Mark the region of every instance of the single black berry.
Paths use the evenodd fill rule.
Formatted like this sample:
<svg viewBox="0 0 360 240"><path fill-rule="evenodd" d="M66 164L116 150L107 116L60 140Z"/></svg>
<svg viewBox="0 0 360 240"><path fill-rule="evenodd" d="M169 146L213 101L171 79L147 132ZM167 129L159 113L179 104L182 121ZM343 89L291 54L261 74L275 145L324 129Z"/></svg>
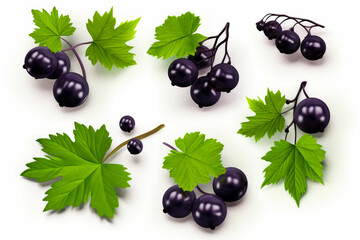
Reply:
<svg viewBox="0 0 360 240"><path fill-rule="evenodd" d="M142 140L140 140L136 138L132 139L128 142L127 147L128 150L131 154L136 155L140 153L143 149L143 145L141 141Z"/></svg>
<svg viewBox="0 0 360 240"><path fill-rule="evenodd" d="M122 130L126 132L130 132L129 133L133 130L135 126L135 122L134 118L128 115L126 115L122 117L119 122L119 125L121 129Z"/></svg>

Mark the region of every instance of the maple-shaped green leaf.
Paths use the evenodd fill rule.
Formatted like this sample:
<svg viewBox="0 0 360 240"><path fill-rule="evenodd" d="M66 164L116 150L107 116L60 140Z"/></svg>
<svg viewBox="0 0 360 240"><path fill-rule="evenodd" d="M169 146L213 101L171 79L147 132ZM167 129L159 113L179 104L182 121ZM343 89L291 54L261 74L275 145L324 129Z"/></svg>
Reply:
<svg viewBox="0 0 360 240"><path fill-rule="evenodd" d="M64 15L59 15L57 9L54 7L50 14L45 10L40 11L38 10L32 10L33 17L35 25L37 26L31 34L29 34L35 41L37 43L41 46L45 46L49 48L53 52L61 51L62 49L61 36L68 36L72 35L75 30L75 27L73 27L68 15L62 16Z"/></svg>
<svg viewBox="0 0 360 240"><path fill-rule="evenodd" d="M75 123L74 137L76 141L72 141L68 135L64 134L49 135L49 138L44 138L36 140L42 145L42 149L47 155L42 158L34 158L34 161L27 164L28 169L21 173L22 176L36 179L40 182L48 181L61 176L61 179L52 184L50 189L46 192L47 196L43 200L48 202L44 210L59 210L69 206L77 207L86 202L90 199L90 204L97 212L99 216L105 216L112 218L115 212L115 208L119 205L115 187L124 188L129 187L128 181L131 179L125 167L119 164L104 164L102 161L107 151L110 147L112 141L104 125L99 129L95 131L91 125L89 128L79 123Z"/></svg>
<svg viewBox="0 0 360 240"><path fill-rule="evenodd" d="M274 146L271 149L262 159L272 163L264 170L265 174L265 178L262 187L271 184L277 184L280 180L284 178L284 182L285 188L295 200L297 205L299 206L301 196L304 194L307 188L307 182L306 178L324 184L322 178L323 174L322 171L323 167L321 163L325 158L325 151L321 149L321 145L317 144L316 139L309 134L305 134L297 141L295 145L283 140L276 141Z"/></svg>
<svg viewBox="0 0 360 240"><path fill-rule="evenodd" d="M134 57L135 54L128 52L134 47L126 45L126 42L134 38L136 32L135 28L141 18L131 21L122 22L119 26L115 28L116 20L113 16L113 7L109 12L105 12L102 16L96 11L91 22L90 18L86 26L93 40L92 42L86 51L86 55L94 66L98 62L110 71L114 65L116 68L123 68L136 64Z"/></svg>
<svg viewBox="0 0 360 240"><path fill-rule="evenodd" d="M175 142L176 145L181 151L172 150L164 159L163 168L169 170L171 176L183 191L191 191L199 184L204 184L210 182L212 177L216 177L225 173L226 169L222 166L221 159L221 152L223 148L223 145L215 139L205 139L205 135L198 132L188 133L182 138L178 138Z"/></svg>
<svg viewBox="0 0 360 240"><path fill-rule="evenodd" d="M179 58L190 55L195 53L196 47L199 46L199 42L205 39L206 37L198 33L195 33L200 25L200 18L189 12L177 17L175 16L169 16L161 26L156 27L155 32L155 38L157 41L152 44L147 53L150 55L165 59L169 57L177 56Z"/></svg>
<svg viewBox="0 0 360 240"><path fill-rule="evenodd" d="M256 99L251 99L247 98L248 103L250 108L255 114L255 116L246 117L249 121L241 123L241 127L238 133L246 136L247 137L255 137L255 141L259 140L267 134L269 138L274 135L277 131L281 132L283 129L285 124L285 120L281 113L282 113L282 109L286 102L286 98L278 91L275 93L268 89L267 94L265 97L265 104L260 98Z"/></svg>

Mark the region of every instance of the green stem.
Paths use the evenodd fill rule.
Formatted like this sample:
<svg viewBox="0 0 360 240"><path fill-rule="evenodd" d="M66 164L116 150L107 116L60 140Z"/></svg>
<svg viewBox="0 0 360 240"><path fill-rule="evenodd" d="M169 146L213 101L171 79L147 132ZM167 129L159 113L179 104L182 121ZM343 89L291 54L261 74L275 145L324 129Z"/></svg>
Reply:
<svg viewBox="0 0 360 240"><path fill-rule="evenodd" d="M129 139L123 142L119 145L106 156L102 162L103 163L114 154L121 148L127 144L130 140L135 138L140 139L146 138L147 137L151 135L152 135L160 130L166 126L164 124L160 124L159 126L145 133Z"/></svg>

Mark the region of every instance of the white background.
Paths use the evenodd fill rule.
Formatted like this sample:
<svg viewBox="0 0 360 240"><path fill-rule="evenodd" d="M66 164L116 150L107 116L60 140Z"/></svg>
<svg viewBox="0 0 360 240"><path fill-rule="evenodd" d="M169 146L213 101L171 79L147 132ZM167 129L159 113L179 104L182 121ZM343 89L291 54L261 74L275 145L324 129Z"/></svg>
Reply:
<svg viewBox="0 0 360 240"><path fill-rule="evenodd" d="M157 0L147 1L35 1L7 1L0 14L1 30L0 86L1 120L1 166L0 170L1 196L0 201L2 221L0 235L13 239L20 237L28 239L74 239L80 237L88 239L127 239L156 237L160 239L266 239L308 239L353 236L358 236L359 195L358 172L360 167L358 154L359 116L358 98L359 94L359 34L356 1L345 0L338 2L303 0L297 2L283 1L161 1ZM132 175L131 188L120 191L119 206L112 220L102 219L86 204L81 208L69 208L60 212L43 212L45 192L50 187L49 183L42 184L20 177L20 173L26 169L25 164L42 155L41 147L35 140L57 132L71 134L75 121L98 128L105 123L113 141L112 148L124 140L149 130L162 123L167 125L162 131L144 140L144 151L136 157L130 155L124 147L109 162L124 164ZM131 41L137 65L124 69L108 71L98 64L94 67L85 56L86 46L79 47L78 51L86 67L90 89L89 98L83 106L75 109L60 108L52 96L52 80L33 80L22 68L25 54L35 45L28 35L35 27L32 21L31 9L45 9L50 11L55 5L61 14L68 14L77 29L72 37L68 38L73 44L91 40L85 25L97 9L101 15L113 6L117 23L141 17L135 39ZM304 80L308 82L307 91L309 95L323 99L329 106L331 113L331 121L324 134L316 136L326 152L324 163L324 185L308 181L308 190L301 200L299 209L282 184L260 188L263 178L263 169L269 164L261 159L276 140L283 139L284 133L277 134L270 140L265 138L257 143L253 139L236 134L246 116L252 115L244 98L265 97L266 89L279 90L289 98L294 98L300 84ZM169 150L163 145L163 141L173 144L175 139L193 131L200 131L210 138L216 138L225 145L222 155L223 166L234 166L243 170L248 177L249 185L247 194L239 203L228 207L228 214L224 223L214 231L209 231L197 226L190 216L182 220L176 220L162 213L161 195L174 183L166 170L162 169L162 162ZM231 22L229 48L233 65L239 70L240 82L236 89L229 94L224 94L216 105L210 108L200 109L192 102L188 88L182 89L171 86L167 76L167 68L172 59L160 60L145 54L154 39L155 27L162 24L168 15L179 15L189 10L202 18L198 32L208 36L217 34L227 22ZM299 52L291 56L280 55L272 41L268 41L264 35L256 30L255 23L269 12L282 13L311 19L327 26L323 29L314 29L312 34L318 34L326 40L327 51L323 60L312 62L305 60ZM132 115L136 121L135 130L130 134L123 133L118 126L119 119L126 114ZM73 72L81 72L76 59L71 55ZM300 36L304 38L305 32L297 27ZM211 192L210 184L203 187ZM288 124L291 117L289 113L287 119Z"/></svg>

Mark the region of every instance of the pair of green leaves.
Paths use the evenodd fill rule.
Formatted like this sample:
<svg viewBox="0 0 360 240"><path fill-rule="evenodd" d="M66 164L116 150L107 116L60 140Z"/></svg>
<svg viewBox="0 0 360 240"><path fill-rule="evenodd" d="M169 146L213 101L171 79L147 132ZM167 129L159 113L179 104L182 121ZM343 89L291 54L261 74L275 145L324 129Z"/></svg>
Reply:
<svg viewBox="0 0 360 240"><path fill-rule="evenodd" d="M301 197L305 192L307 188L307 178L317 182L323 183L322 177L323 175L322 171L323 167L321 163L325 156L325 151L321 149L323 147L317 143L315 138L308 134L304 134L294 145L284 140L276 141L271 149L262 159L271 163L265 170L265 178L261 187L271 184L276 184L282 179L284 179L285 190L287 190L299 206ZM241 123L241 128L238 133L248 137L254 137L257 142L266 135L270 138L277 132L283 131L285 124L285 120L282 114L283 109L287 99L279 91L275 93L268 89L264 103L260 98L256 99L247 99L250 109L256 114L247 118L249 121Z"/></svg>
<svg viewBox="0 0 360 240"><path fill-rule="evenodd" d="M91 44L86 51L86 55L94 66L98 61L106 68L110 70L114 66L118 68L122 68L137 64L134 60L134 54L129 51L133 48L125 43L134 38L135 30L140 18L132 21L123 22L117 27L115 27L116 21L113 15L113 8L101 15L96 11L92 20L89 19L86 25L88 31L92 38ZM175 56L181 57L193 54L200 42L207 37L195 32L200 25L200 18L189 12L178 16L169 16L162 25L156 28L155 37L157 41L152 44L147 53L153 56L164 59ZM50 13L43 9L42 11L36 10L32 10L35 25L38 27L29 35L40 45L48 47L53 52L61 51L62 47L61 38L65 36L71 36L75 30L68 15L60 15L55 7Z"/></svg>
<svg viewBox="0 0 360 240"><path fill-rule="evenodd" d="M90 206L96 210L99 216L105 216L111 218L114 216L115 210L119 205L118 199L115 188L126 188L130 186L128 182L131 178L123 165L117 164L104 164L103 160L106 153L110 148L112 141L104 124L100 129L95 131L93 127L87 127L79 123L75 123L75 129L73 132L75 140L73 142L67 134L63 134L49 135L49 138L44 138L36 140L42 145L42 149L47 155L42 158L34 158L34 161L27 164L28 169L21 173L22 176L37 179L40 183L61 177L61 179L52 184L50 189L46 192L47 196L43 200L48 202L44 210L59 210L69 206L77 207L86 202L91 198L90 202Z"/></svg>
<svg viewBox="0 0 360 240"><path fill-rule="evenodd" d="M113 16L113 8L109 12L105 12L102 16L96 11L92 20L89 19L86 25L88 31L92 38L91 44L86 51L86 55L94 66L98 62L106 68L111 70L113 66L121 68L137 64L134 60L134 54L129 52L133 47L127 45L126 42L134 38L135 32L135 28L141 18L131 21L122 22L119 26L115 27L116 20ZM54 7L50 14L44 8L42 11L36 10L32 10L35 25L38 27L29 35L41 46L45 46L54 52L61 51L62 47L61 38L65 36L70 36L74 33L75 29L72 24L68 15L60 15L55 7Z"/></svg>

